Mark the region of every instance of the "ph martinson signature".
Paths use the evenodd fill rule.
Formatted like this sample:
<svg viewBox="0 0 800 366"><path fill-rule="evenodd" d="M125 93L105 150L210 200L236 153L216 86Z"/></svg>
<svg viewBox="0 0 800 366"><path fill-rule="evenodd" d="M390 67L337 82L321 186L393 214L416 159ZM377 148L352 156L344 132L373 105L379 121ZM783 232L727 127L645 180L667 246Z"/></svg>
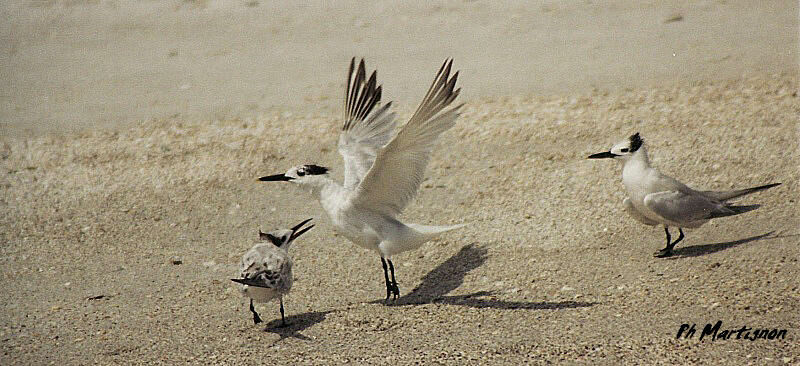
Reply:
<svg viewBox="0 0 800 366"><path fill-rule="evenodd" d="M741 328L723 329L721 320L712 325L711 323L706 324L699 336L701 342L706 336L710 337L712 341L734 339L755 341L760 339L771 340L785 339L787 333L787 329L756 329L743 326ZM677 332L676 339L682 338L687 339L694 338L696 334L696 324L682 324Z"/></svg>

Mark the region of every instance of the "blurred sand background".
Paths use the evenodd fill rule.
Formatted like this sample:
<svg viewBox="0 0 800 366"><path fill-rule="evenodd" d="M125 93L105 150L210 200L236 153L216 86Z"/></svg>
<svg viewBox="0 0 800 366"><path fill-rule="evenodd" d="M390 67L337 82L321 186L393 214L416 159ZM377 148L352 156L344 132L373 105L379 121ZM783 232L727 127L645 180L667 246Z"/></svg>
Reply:
<svg viewBox="0 0 800 366"><path fill-rule="evenodd" d="M462 82L465 101L476 97L585 92L593 88L610 89L672 85L696 81L727 79L751 74L795 71L797 65L798 7L796 1L446 1L442 2L342 1L275 2L261 1L85 1L9 0L0 5L2 48L0 119L4 132L13 135L103 127L116 128L137 121L170 117L197 120L255 117L270 107L283 106L312 111L331 106L339 108L344 64L353 56L367 57L379 70L387 92L401 104L415 103L428 84L431 70L445 58L453 57L467 76Z"/></svg>
<svg viewBox="0 0 800 366"><path fill-rule="evenodd" d="M210 364L471 363L570 362L658 364L695 363L800 363L800 222L797 205L800 172L797 1L498 2L472 1L394 3L389 1L288 4L256 1L5 1L0 8L0 217L0 291L0 364ZM383 284L379 258L334 235L316 201L287 185L258 183L254 178L310 162L332 167L335 178L342 174L336 143L346 67L352 56L363 56L384 86L384 100L394 100L402 119L409 117L444 58L454 56L465 105L461 119L436 150L417 200L403 213L404 222L470 225L395 259L402 297L395 306L382 306ZM688 234L672 259L654 259L650 254L664 246L663 230L643 226L624 215L619 166L609 161L589 161L584 158L639 130L657 167L695 187L725 190L781 181L785 184L741 201L765 206L741 216L716 220ZM292 326L280 329L277 303L258 306L266 325L253 326L246 303L229 281L243 252L255 242L257 231L292 225L313 215L318 226L293 245L296 284L285 305ZM681 323L697 323L697 327L720 320L728 327L788 328L787 340L765 341L674 339Z"/></svg>

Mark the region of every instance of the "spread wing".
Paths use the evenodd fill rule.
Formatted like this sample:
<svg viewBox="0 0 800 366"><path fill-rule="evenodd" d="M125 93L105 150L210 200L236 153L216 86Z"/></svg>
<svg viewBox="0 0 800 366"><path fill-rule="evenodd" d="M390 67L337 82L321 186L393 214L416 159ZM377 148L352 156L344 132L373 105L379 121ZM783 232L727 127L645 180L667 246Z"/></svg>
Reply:
<svg viewBox="0 0 800 366"><path fill-rule="evenodd" d="M452 60L447 60L442 66L423 100L414 114L408 122L386 146L379 151L371 168L358 186L353 203L361 207L392 216L397 216L414 197L420 185L433 148L439 135L453 126L459 114L460 105L443 112L459 94L460 89L454 90L458 75L458 71L450 78Z"/></svg>
<svg viewBox="0 0 800 366"><path fill-rule="evenodd" d="M344 114L344 122L338 143L338 150L344 161L344 187L350 189L356 188L372 165L379 149L388 143L395 129L394 114L389 112L391 102L381 106L381 86L377 84L375 70L367 81L366 76L365 65L362 59L355 74L355 58L352 58L349 69L345 93Z"/></svg>
<svg viewBox="0 0 800 366"><path fill-rule="evenodd" d="M652 211L662 217L672 222L690 224L696 221L709 219L714 217L727 216L736 213L724 205L699 194L693 194L677 191L664 191L646 195L644 202L645 206Z"/></svg>

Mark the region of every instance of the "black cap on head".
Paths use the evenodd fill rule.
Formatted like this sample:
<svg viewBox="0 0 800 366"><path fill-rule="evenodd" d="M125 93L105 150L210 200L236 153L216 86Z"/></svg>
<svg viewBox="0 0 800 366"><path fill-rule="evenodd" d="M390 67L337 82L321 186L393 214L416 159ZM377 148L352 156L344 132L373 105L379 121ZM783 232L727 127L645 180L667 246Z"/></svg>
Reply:
<svg viewBox="0 0 800 366"><path fill-rule="evenodd" d="M629 137L630 143L630 152L632 153L638 150L643 144L643 139L641 138L639 133L638 132Z"/></svg>
<svg viewBox="0 0 800 366"><path fill-rule="evenodd" d="M279 238L269 233L264 233L259 230L259 239L263 241L267 240L271 242L274 246L280 247L283 243L283 241Z"/></svg>
<svg viewBox="0 0 800 366"><path fill-rule="evenodd" d="M304 165L305 174L312 175L316 175L325 174L327 173L329 169L328 168L312 164L307 164L309 165Z"/></svg>

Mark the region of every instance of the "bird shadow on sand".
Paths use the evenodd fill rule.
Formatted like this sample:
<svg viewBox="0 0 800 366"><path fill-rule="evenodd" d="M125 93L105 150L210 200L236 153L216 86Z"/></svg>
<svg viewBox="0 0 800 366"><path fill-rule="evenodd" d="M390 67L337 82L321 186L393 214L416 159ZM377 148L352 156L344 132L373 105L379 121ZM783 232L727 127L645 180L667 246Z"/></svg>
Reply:
<svg viewBox="0 0 800 366"><path fill-rule="evenodd" d="M695 257L714 253L736 247L740 245L760 240L775 239L784 236L770 236L776 232L774 230L766 233L746 238L733 241L707 244L703 244L683 247L673 250L673 255L666 259L672 260L684 258Z"/></svg>
<svg viewBox="0 0 800 366"><path fill-rule="evenodd" d="M439 265L423 277L421 283L409 293L400 297L395 301L389 303L390 306L403 306L427 304L443 304L465 306L477 308L512 309L557 309L587 307L598 304L593 302L564 301L560 302L531 302L498 300L490 298L493 293L489 291L480 291L463 295L446 295L462 285L466 274L484 264L487 259L488 250L471 244L464 247L457 253ZM384 300L377 300L371 303L384 304Z"/></svg>
<svg viewBox="0 0 800 366"><path fill-rule="evenodd" d="M300 333L302 331L324 320L328 314L334 312L332 309L328 311L316 312L309 312L290 316L286 318L287 325L283 327L280 318L270 321L263 331L276 334L280 336L280 338L277 342L287 338L296 338L307 341L312 339Z"/></svg>

